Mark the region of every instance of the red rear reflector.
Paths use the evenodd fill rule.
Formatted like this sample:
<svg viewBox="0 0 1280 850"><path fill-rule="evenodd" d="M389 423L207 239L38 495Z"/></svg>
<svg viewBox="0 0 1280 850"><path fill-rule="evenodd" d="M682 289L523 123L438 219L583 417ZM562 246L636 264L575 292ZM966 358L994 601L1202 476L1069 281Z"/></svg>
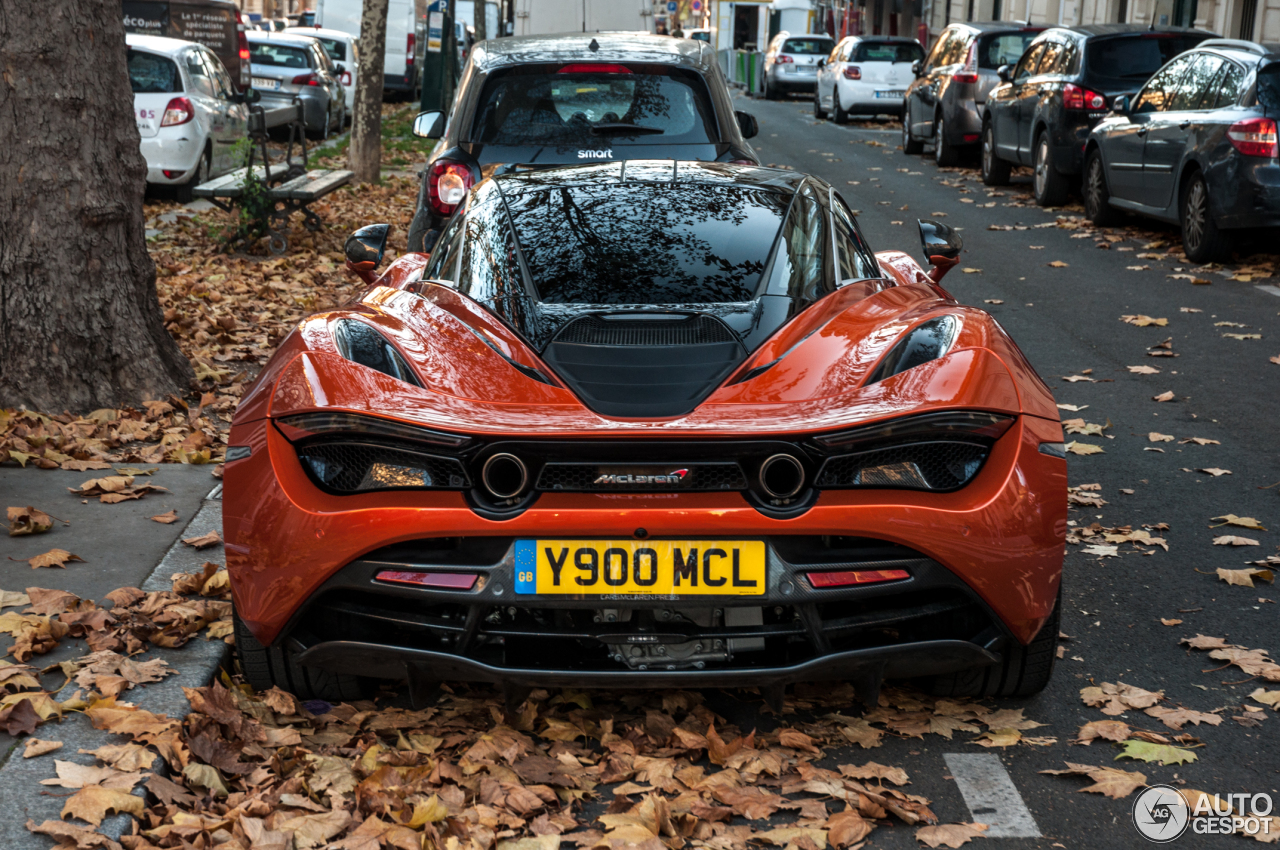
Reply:
<svg viewBox="0 0 1280 850"><path fill-rule="evenodd" d="M979 134L965 134L962 136L964 143L976 143L979 139Z"/></svg>
<svg viewBox="0 0 1280 850"><path fill-rule="evenodd" d="M562 66L557 73L567 74L572 73L630 74L633 72L626 66L615 64L576 63Z"/></svg>
<svg viewBox="0 0 1280 850"><path fill-rule="evenodd" d="M165 177L169 179L173 179L181 175L183 172L174 170L162 169L163 173Z"/></svg>
<svg viewBox="0 0 1280 850"><path fill-rule="evenodd" d="M911 576L906 570L870 570L819 572L809 572L807 576L812 587L820 589L876 583L907 579Z"/></svg>
<svg viewBox="0 0 1280 850"><path fill-rule="evenodd" d="M456 590L471 590L476 582L477 576L472 574L410 571L384 570L375 574L375 580L389 583Z"/></svg>
<svg viewBox="0 0 1280 850"><path fill-rule="evenodd" d="M1231 144L1244 155L1274 158L1277 154L1277 123L1272 119L1259 117L1237 122L1230 126L1227 136Z"/></svg>

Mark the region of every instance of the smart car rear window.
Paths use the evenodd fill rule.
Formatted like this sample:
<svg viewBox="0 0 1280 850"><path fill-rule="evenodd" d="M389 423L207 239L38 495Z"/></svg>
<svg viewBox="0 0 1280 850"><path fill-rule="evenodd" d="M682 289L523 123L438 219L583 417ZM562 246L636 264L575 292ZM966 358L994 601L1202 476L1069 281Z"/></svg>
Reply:
<svg viewBox="0 0 1280 850"><path fill-rule="evenodd" d="M858 62L904 62L909 63L923 58L924 54L919 44L913 43L909 44L898 42L860 42L849 61Z"/></svg>
<svg viewBox="0 0 1280 850"><path fill-rule="evenodd" d="M833 47L833 43L830 39L798 38L788 38L782 46L779 52L794 55L827 55Z"/></svg>
<svg viewBox="0 0 1280 850"><path fill-rule="evenodd" d="M619 304L696 304L752 301L790 199L776 192L721 185L655 183L651 184L567 186L529 191L507 198L519 245L540 300L552 303Z"/></svg>
<svg viewBox="0 0 1280 850"><path fill-rule="evenodd" d="M673 143L706 144L717 139L713 111L704 82L694 74L680 69L603 65L601 71L586 63L552 67L516 68L489 78L479 98L470 141L486 144L513 145L556 145L592 148Z"/></svg>
<svg viewBox="0 0 1280 850"><path fill-rule="evenodd" d="M306 69L310 67L306 48L278 44L250 42L251 63L255 64L288 68Z"/></svg>
<svg viewBox="0 0 1280 850"><path fill-rule="evenodd" d="M977 60L980 68L996 70L1003 65L1016 65L1029 44L1039 35L1038 31L997 34L983 37L978 42Z"/></svg>
<svg viewBox="0 0 1280 850"><path fill-rule="evenodd" d="M166 93L182 93L183 83L176 64L168 58L154 54L130 49L127 53L127 62L131 86L133 94Z"/></svg>
<svg viewBox="0 0 1280 850"><path fill-rule="evenodd" d="M1185 35L1171 35L1160 33L1137 33L1132 35L1117 36L1090 40L1086 46L1085 72L1090 80L1105 80L1121 85L1139 86L1174 57L1196 46L1204 37Z"/></svg>

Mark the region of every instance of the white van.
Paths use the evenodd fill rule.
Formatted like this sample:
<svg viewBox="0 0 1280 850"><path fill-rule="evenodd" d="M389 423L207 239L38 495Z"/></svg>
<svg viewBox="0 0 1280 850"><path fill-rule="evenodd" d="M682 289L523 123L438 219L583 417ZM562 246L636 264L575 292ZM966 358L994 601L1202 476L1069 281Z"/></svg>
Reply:
<svg viewBox="0 0 1280 850"><path fill-rule="evenodd" d="M384 90L403 92L416 101L420 96L422 60L426 47L426 10L429 0L389 0L384 69ZM315 0L315 24L323 28L344 31L355 36L359 36L363 4L362 0Z"/></svg>

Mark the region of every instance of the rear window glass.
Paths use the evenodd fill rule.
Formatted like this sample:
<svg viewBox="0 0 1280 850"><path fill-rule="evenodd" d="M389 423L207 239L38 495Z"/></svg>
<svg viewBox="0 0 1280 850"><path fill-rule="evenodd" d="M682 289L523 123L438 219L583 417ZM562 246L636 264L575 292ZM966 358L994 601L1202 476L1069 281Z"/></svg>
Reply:
<svg viewBox="0 0 1280 850"><path fill-rule="evenodd" d="M179 93L183 91L183 85L176 63L165 57L130 49L127 54L127 62L132 92L136 94L157 93Z"/></svg>
<svg viewBox="0 0 1280 850"><path fill-rule="evenodd" d="M860 42L854 51L850 61L859 62L913 62L923 58L924 54L923 50L918 43L912 43Z"/></svg>
<svg viewBox="0 0 1280 850"><path fill-rule="evenodd" d="M289 68L305 69L310 67L307 55L307 49L279 44L250 42L251 63L256 64Z"/></svg>
<svg viewBox="0 0 1280 850"><path fill-rule="evenodd" d="M661 143L708 143L715 139L713 113L703 81L692 73L673 69L633 69L628 73L602 73L595 71L576 71L571 64L568 71L521 69L489 79L479 100L470 142L506 145L559 145L583 147L603 147Z"/></svg>
<svg viewBox="0 0 1280 850"><path fill-rule="evenodd" d="M664 183L563 187L508 196L508 204L521 250L541 301L555 303L624 304L683 304L739 302L753 299L790 198L772 192L729 186Z"/></svg>
<svg viewBox="0 0 1280 850"><path fill-rule="evenodd" d="M1257 73L1257 101L1269 112L1280 112L1280 63L1272 63L1261 68ZM1238 98L1241 74L1238 67L1232 65L1231 69L1236 72L1235 79L1230 82L1231 87L1235 89L1234 93ZM1234 98L1228 100L1224 98L1225 102L1234 102ZM1218 106L1225 105L1223 101L1219 101ZM1223 89L1228 88L1224 83Z"/></svg>
<svg viewBox="0 0 1280 850"><path fill-rule="evenodd" d="M320 37L316 37L322 46L324 50L332 60L340 62L346 60L346 56L345 43L334 39Z"/></svg>
<svg viewBox="0 0 1280 850"><path fill-rule="evenodd" d="M1174 57L1196 46L1204 38L1197 36L1168 36L1161 34L1142 33L1133 35L1090 40L1086 47L1085 72L1090 79L1102 79L1136 87L1145 81Z"/></svg>
<svg viewBox="0 0 1280 850"><path fill-rule="evenodd" d="M795 55L818 55L825 56L832 50L834 42L830 39L814 38L789 38L782 45L779 52Z"/></svg>
<svg viewBox="0 0 1280 850"><path fill-rule="evenodd" d="M978 54L978 64L980 68L997 69L1003 65L1016 65L1027 47L1039 33L1035 32L1017 32L982 37L979 41Z"/></svg>

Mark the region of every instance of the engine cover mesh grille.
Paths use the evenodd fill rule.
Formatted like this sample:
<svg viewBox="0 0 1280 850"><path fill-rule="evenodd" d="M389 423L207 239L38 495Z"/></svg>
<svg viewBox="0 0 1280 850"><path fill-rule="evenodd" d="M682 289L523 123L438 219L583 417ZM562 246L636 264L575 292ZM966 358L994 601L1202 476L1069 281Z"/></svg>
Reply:
<svg viewBox="0 0 1280 850"><path fill-rule="evenodd" d="M683 345L734 342L737 338L723 322L703 315L669 320L606 320L596 316L585 316L566 325L556 337L556 342L590 345L630 346L652 346Z"/></svg>

